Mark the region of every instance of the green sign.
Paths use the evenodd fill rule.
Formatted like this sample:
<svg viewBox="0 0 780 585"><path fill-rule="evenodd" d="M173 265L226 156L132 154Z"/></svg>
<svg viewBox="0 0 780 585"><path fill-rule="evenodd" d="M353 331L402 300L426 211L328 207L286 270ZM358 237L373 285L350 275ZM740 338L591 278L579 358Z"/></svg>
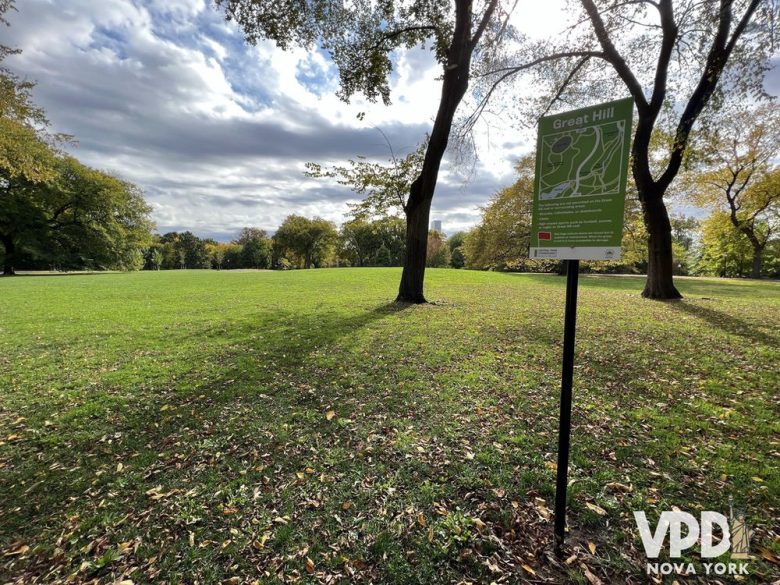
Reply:
<svg viewBox="0 0 780 585"><path fill-rule="evenodd" d="M530 258L609 260L620 258L623 225L624 207L633 111L633 100L629 98L541 118L539 124L530 251Z"/></svg>

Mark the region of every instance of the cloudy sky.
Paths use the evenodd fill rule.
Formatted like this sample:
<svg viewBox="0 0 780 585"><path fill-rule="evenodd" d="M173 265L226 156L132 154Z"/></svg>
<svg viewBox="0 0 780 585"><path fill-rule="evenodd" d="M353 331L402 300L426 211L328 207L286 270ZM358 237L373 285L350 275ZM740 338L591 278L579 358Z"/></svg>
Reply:
<svg viewBox="0 0 780 585"><path fill-rule="evenodd" d="M24 51L7 62L17 73L38 82L34 99L46 109L55 131L74 135L79 143L70 149L84 163L117 173L143 187L160 231L189 230L201 235L229 241L242 226L258 226L273 232L287 214L319 215L340 224L354 195L346 188L304 177L304 162L337 163L361 155L386 159L389 150L377 127L386 134L397 154L413 150L429 129L439 98L438 69L429 52L418 50L398 54L392 79L392 105L368 104L358 99L347 105L335 98L336 70L320 52L280 51L269 43L248 48L236 26L226 22L208 0L17 0L18 12L10 14L11 27L2 31L4 42ZM469 227L479 219L479 209L496 190L512 182L513 162L532 149L532 142L521 128L494 126L479 133L479 164L468 173L459 172L452 162L444 168L433 204L432 219L442 219L446 233ZM521 0L522 29L535 36L553 35L561 25L560 0Z"/></svg>

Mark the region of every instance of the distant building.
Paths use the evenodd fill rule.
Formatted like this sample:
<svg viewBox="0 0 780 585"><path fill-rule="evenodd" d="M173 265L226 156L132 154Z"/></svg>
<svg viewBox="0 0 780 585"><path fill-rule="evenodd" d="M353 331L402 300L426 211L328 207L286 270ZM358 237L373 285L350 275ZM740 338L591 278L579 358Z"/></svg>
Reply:
<svg viewBox="0 0 780 585"><path fill-rule="evenodd" d="M441 220L434 220L431 225L431 229L440 233L444 232L443 231L442 228L442 224Z"/></svg>

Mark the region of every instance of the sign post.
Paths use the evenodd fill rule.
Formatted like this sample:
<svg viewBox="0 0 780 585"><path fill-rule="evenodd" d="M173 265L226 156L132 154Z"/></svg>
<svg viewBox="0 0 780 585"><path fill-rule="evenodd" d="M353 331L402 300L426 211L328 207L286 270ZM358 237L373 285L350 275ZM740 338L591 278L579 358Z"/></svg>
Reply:
<svg viewBox="0 0 780 585"><path fill-rule="evenodd" d="M566 261L567 278L562 367L554 530L557 551L564 542L566 526L566 499L571 427L571 415L579 260L615 260L620 258L626 185L633 112L633 99L629 98L541 118L539 124L530 247L529 257L533 259L556 259Z"/></svg>

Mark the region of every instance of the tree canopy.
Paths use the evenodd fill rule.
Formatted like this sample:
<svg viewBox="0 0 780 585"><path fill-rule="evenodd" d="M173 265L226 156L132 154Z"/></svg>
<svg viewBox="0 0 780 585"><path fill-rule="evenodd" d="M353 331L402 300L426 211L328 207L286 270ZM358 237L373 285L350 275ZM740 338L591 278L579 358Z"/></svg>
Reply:
<svg viewBox="0 0 780 585"><path fill-rule="evenodd" d="M772 236L776 234L780 217L780 167L774 161L780 151L780 108L773 102L767 102L758 107L729 108L722 112L706 127L698 141L694 161L687 175L689 195L695 204L726 212L734 228L750 242L753 256L751 276L758 278L762 273L763 253Z"/></svg>
<svg viewBox="0 0 780 585"><path fill-rule="evenodd" d="M274 235L274 245L277 250L277 255L303 267L308 268L322 264L331 252L336 242L337 236L336 226L331 222L318 217L312 219L297 215L290 215L283 222Z"/></svg>
<svg viewBox="0 0 780 585"><path fill-rule="evenodd" d="M153 224L149 218L150 208L135 185L84 165L71 156L56 157L54 162L55 178L45 183L40 183L17 179L7 180L3 195L0 199L0 237L5 249L5 273L11 274L19 254L23 252L34 258L43 258L52 264L69 267L92 268L136 268L139 253L150 243Z"/></svg>

